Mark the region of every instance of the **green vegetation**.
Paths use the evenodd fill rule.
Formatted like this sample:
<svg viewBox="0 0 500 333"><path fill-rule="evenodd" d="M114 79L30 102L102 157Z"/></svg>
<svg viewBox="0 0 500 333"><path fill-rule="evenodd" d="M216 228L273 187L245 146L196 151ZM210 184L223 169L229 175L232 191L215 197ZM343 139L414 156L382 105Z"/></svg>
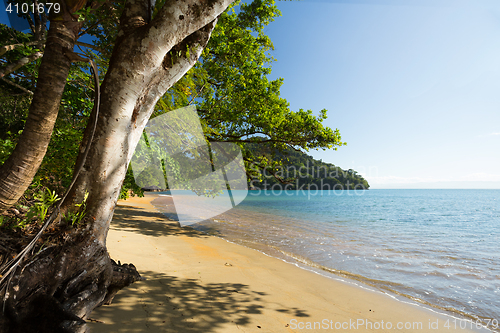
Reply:
<svg viewBox="0 0 500 333"><path fill-rule="evenodd" d="M73 175L73 169L85 128L93 106L93 82L89 73L89 67L87 63L73 63L69 74L59 110L58 116L47 152L41 165L33 181L53 190L61 197L69 185ZM4 163L14 149L25 124L36 83L41 57L4 76L0 82L0 105L1 109L0 126L0 165ZM0 46L13 46L11 50L4 53L0 48L0 72L4 72L8 69L10 64L19 62L33 54L43 53L44 49L44 41L37 42L31 33L24 33L0 24ZM42 192L46 190L42 187Z"/></svg>
<svg viewBox="0 0 500 333"><path fill-rule="evenodd" d="M279 165L274 168L267 168L263 170L255 166L250 174L249 185L249 189L276 189L299 190L332 190L369 189L369 184L362 176L352 169L344 170L333 164L319 161L308 155L302 152L290 149L284 153L274 152L276 154L267 154L270 160L277 161ZM258 150L258 146L254 146L250 150ZM267 155L261 151L260 154Z"/></svg>
<svg viewBox="0 0 500 333"><path fill-rule="evenodd" d="M88 197L88 193L87 191L82 202L78 204L75 204L76 212L70 212L72 211L65 212L67 213L62 215L63 219L67 221L71 226L74 226L80 224L83 218L85 217L86 213L86 205Z"/></svg>
<svg viewBox="0 0 500 333"><path fill-rule="evenodd" d="M368 183L353 170L344 170L331 164L316 161L303 152L312 149L336 149L343 144L339 131L322 125L327 116L327 111L291 110L288 102L279 95L283 78L268 80L274 58L270 55L274 47L271 40L264 32L265 27L281 14L272 0L257 0L250 3L234 3L221 16L209 42L198 63L159 100L152 117L189 105L196 105L208 142L231 142L241 146L251 186L264 188L289 183L288 189L302 188L308 184L339 189L359 187L368 188ZM74 62L70 70L51 141L44 159L33 181L33 186L25 192L23 208L35 204L28 214L46 217L49 194L61 197L70 183L85 128L92 110L94 86L87 63ZM36 81L41 58L31 56L44 51L43 37L35 39L33 34L19 32L0 23L0 41L2 45L19 45L0 54L1 65L0 70L5 71L8 66L30 56L33 61L5 75L4 80L0 80L0 104L2 108L0 122L0 166L13 150L25 123ZM101 81L108 66L118 27L115 10L122 11L122 4L117 3L115 9L105 6L102 12L86 15L84 30L94 38L93 48L79 48L84 55L97 60ZM130 195L144 195L136 184L130 167L121 188L120 198L126 198ZM74 207L74 211L65 213L64 219L71 225L79 224L85 216L85 201ZM176 167L167 159L163 167ZM155 8L160 8L165 1L158 1Z"/></svg>
<svg viewBox="0 0 500 333"><path fill-rule="evenodd" d="M26 192L25 194L15 207L8 210L4 215L0 216L0 228L8 228L14 231L18 229L25 231L29 233L37 229L45 220L56 204L61 198L56 193L43 186L39 182L34 182Z"/></svg>
<svg viewBox="0 0 500 333"><path fill-rule="evenodd" d="M46 190L35 194L34 199L35 197L35 202L33 206L29 210L27 215L28 221L34 217L38 217L40 224L44 221L47 215L49 208L55 203L61 199L57 195L54 191Z"/></svg>
<svg viewBox="0 0 500 333"><path fill-rule="evenodd" d="M111 260L106 249L106 238L118 197L141 192L126 167L149 117L194 104L198 110L207 143L233 143L241 148L249 175L254 176L263 170L271 172L282 181L290 181L289 176L279 175L278 168L288 165L309 166L309 160L290 152L314 149L335 149L343 144L339 131L323 125L327 110L291 110L289 103L279 95L283 79L270 80L273 44L263 30L279 13L273 0L254 0L250 3L234 4L224 13L220 12L232 1L224 0L192 3L184 15L171 15L185 10L185 2L158 0L153 11L156 15L151 21L151 9L139 1L63 0L60 13L39 12L24 16L30 21L31 33L22 33L0 24L0 220L2 239L0 250L0 284L5 311L0 314L0 322L5 331L28 332L51 331L86 331L85 321L93 309L112 300L117 291L140 279L140 275L133 265L122 265ZM175 167L170 159L164 158L163 172ZM91 36L92 45L77 41L83 35ZM311 169L305 173L312 176L310 183L321 178ZM326 177L337 183L341 175ZM191 166L182 170L197 171ZM99 82L103 87L97 95Z"/></svg>
<svg viewBox="0 0 500 333"><path fill-rule="evenodd" d="M270 53L274 48L271 39L263 32L266 26L281 14L272 0L263 0L240 5L238 12L238 2L232 5L222 14L207 46L204 50L198 63L161 98L155 109L154 117L175 109L194 104L198 111L206 137L209 142L229 142L237 144L242 149L248 176L252 178L259 178L264 171L291 168L299 165L306 155L295 150L306 151L313 149L335 149L345 144L341 139L339 130L326 127L322 123L327 117L327 110L320 110L316 116L312 110L291 110L288 102L280 96L280 88L284 80L280 78L272 81L268 79L274 59ZM358 175L328 165L336 170L339 175L323 180L332 186L339 184L347 189L347 183L355 185L361 184L368 189L368 183ZM300 178L300 186L306 181L320 182L319 177ZM279 182L279 178L269 179L269 183L274 184ZM271 156L265 151L272 151L277 158ZM284 157L289 155L293 160L288 160ZM145 173L144 177L155 177ZM314 164L312 158L309 163Z"/></svg>

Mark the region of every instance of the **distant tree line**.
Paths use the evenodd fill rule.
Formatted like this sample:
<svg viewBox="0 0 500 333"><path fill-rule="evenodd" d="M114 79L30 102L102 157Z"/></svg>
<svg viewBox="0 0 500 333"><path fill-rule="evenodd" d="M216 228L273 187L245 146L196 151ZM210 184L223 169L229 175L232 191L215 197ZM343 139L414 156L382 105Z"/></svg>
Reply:
<svg viewBox="0 0 500 333"><path fill-rule="evenodd" d="M345 170L333 164L314 159L313 157L301 151L297 151L289 148L286 152L272 151L268 153L268 158L273 161L275 166L271 168L262 168L251 164L247 165L247 170L249 189L271 189L278 186L291 190L308 190L306 189L333 190L369 189L370 185L362 176L352 169ZM247 149L256 153L265 154L260 146L255 145L247 147Z"/></svg>

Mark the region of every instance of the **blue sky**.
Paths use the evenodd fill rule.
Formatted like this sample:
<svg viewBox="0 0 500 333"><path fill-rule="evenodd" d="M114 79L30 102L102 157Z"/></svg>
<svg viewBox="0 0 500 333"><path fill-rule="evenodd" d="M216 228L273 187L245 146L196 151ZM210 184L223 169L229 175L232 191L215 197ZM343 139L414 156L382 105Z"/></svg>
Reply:
<svg viewBox="0 0 500 333"><path fill-rule="evenodd" d="M7 0L0 0L0 23L6 24L9 26L13 27L18 30L29 29L29 24L24 19L18 18L15 14L17 11L16 7L8 6ZM7 9L12 14L11 17L8 16ZM19 4L23 4L20 1ZM22 8L18 10L22 11Z"/></svg>
<svg viewBox="0 0 500 333"><path fill-rule="evenodd" d="M460 1L454 0L413 1L405 0L305 1L281 1L277 3L283 15L265 29L275 45L274 56L278 61L273 64L273 78L284 77L282 96L290 102L292 109L329 110L326 125L339 129L347 145L335 151L311 152L313 156L346 168L353 168L365 176L373 188L412 187L500 187L500 2L479 0Z"/></svg>
<svg viewBox="0 0 500 333"><path fill-rule="evenodd" d="M8 17L5 11L6 8L5 7L4 1L0 2L0 23L7 24L10 26L10 21L9 23Z"/></svg>

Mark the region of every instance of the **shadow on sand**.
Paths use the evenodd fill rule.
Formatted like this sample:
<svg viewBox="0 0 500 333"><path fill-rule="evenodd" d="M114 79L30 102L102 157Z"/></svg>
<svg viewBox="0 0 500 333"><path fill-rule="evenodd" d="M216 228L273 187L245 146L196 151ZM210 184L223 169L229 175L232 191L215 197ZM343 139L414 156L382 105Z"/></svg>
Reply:
<svg viewBox="0 0 500 333"><path fill-rule="evenodd" d="M158 212L151 212L143 209L125 205L121 205L116 208L111 226L112 229L124 229L133 230L139 233L149 236L159 236L173 234L184 235L194 237L208 237L208 236L189 227L181 227L177 221L169 219L164 215Z"/></svg>
<svg viewBox="0 0 500 333"><path fill-rule="evenodd" d="M289 308L266 299L269 295L265 292L251 289L248 285L237 283L203 283L200 279L182 278L170 275L166 272L140 271L140 263L136 262L141 274L147 280L136 282L118 293L111 306L103 306L95 310L91 317L103 322L88 322L92 332L158 332L201 333L219 332L224 327L229 333L233 328L236 333L239 327L246 331L269 331L264 327L260 327L259 318L265 312L287 313L294 317L310 317L306 311L296 308ZM134 231L148 236L183 235L191 237L211 237L188 227L180 228L177 221L169 220L162 214L123 204L117 207L111 226L112 229ZM283 323L283 331L287 330Z"/></svg>
<svg viewBox="0 0 500 333"><path fill-rule="evenodd" d="M140 272L147 280L136 283L119 293L113 302L113 307L103 306L97 310L97 316L102 323L91 323L92 332L174 332L201 333L218 332L222 325L234 326L235 331L242 328L259 330L258 318L251 319L252 315L261 314L265 306L270 304L265 301L267 293L250 289L248 285L233 283L216 283L204 284L195 279L181 279L161 273L153 272ZM310 317L305 311L295 308L287 309L279 306L273 310L282 313L288 313L295 317Z"/></svg>

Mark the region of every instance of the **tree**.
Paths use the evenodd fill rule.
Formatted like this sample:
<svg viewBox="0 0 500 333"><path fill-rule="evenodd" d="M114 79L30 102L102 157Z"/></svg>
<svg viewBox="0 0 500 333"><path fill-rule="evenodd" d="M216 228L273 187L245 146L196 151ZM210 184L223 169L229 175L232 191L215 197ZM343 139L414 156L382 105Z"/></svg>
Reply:
<svg viewBox="0 0 500 333"><path fill-rule="evenodd" d="M232 0L180 1L158 1L152 9L151 3L143 0L113 1L81 1L65 0L62 13L52 16L41 65L26 124L15 149L0 171L6 177L0 192L3 210L24 192L45 154L64 94L72 91L71 83L64 92L64 87L71 72L71 61L83 60L72 51L82 30L100 37L94 45L107 69L100 91L100 106L92 110L81 142L74 173L74 183L54 214L58 218L48 229L58 239L33 257L29 257L18 263L23 269L13 270L3 277L6 313L0 316L3 330L50 332L60 330L85 331L84 319L97 306L110 301L119 289L138 279L139 275L133 266L115 264L107 254L105 243L110 221L135 147L155 107L158 114L196 101L202 114L202 120L210 141L236 142L244 147L245 143L259 141L278 149L293 148L328 148L341 145L339 133L320 125L327 113L323 110L318 118L309 111L291 112L285 100L279 97L280 80L269 82L266 77L270 70L266 66L272 59L265 54L273 46L261 30L276 14L271 1L256 1L242 8L240 13L222 14ZM81 228L69 228L64 223L63 214L76 212L84 201L86 208L85 222ZM247 151L245 157L248 162L257 162L265 169L267 161ZM215 33L212 43L204 51L219 16L223 24ZM20 76L17 89L31 90L25 78ZM195 69L185 75L203 52L203 57ZM59 87L50 95L43 94L52 85ZM169 95L164 93L178 81ZM63 40L58 39L59 34L64 34ZM43 131L35 127L41 123Z"/></svg>
<svg viewBox="0 0 500 333"><path fill-rule="evenodd" d="M250 144L258 144L261 151L267 151L272 154L304 149L333 149L344 144L341 140L339 131L323 126L322 122L326 117L326 110L322 110L316 118L311 110L290 111L289 103L279 95L283 79L269 81L267 77L271 72L271 65L275 60L269 52L275 48L270 39L264 32L264 27L281 14L272 0L242 4L238 13L230 10L222 14L207 46L204 50L198 63L161 99L153 116L175 108L196 104L209 142L230 142L237 143L243 151L249 174L256 169L265 169L270 172L287 161L283 159L269 159L267 154L257 154L256 149L247 149Z"/></svg>
<svg viewBox="0 0 500 333"><path fill-rule="evenodd" d="M135 269L129 274L113 274L113 266L105 247L105 241L111 218L132 153L158 99L193 66L205 46L216 23L216 19L232 1L228 0L194 1L165 1L152 21L150 2L142 0L127 1L121 16L118 35L101 91L100 114L95 107L81 145L91 144L87 156L82 152L76 161L84 163L75 185L63 204L68 209L82 202L88 192L88 228L74 232L69 241L48 248L26 263L22 272L14 274L4 290L6 297L6 315L2 316L2 330L37 331L55 331L59 330L86 331L84 319L97 306L112 299L116 283L134 276ZM25 128L12 155L3 165L1 170L0 201L2 210L15 202L26 189L39 166L48 145L73 56L72 50L82 24L72 15L78 10L97 6L97 2L63 0L62 13L52 17L37 83Z"/></svg>
<svg viewBox="0 0 500 333"><path fill-rule="evenodd" d="M25 126L17 145L13 152L0 169L0 212L11 206L19 199L31 182L42 161L49 143L54 125L56 120L62 94L64 89L71 64L71 60L66 54L73 49L81 23L70 20L53 19L48 32L44 54L38 73L37 85L33 96ZM41 34L37 34L34 42L40 43ZM3 74L10 72L5 67ZM79 7L71 8L67 9L75 11Z"/></svg>

